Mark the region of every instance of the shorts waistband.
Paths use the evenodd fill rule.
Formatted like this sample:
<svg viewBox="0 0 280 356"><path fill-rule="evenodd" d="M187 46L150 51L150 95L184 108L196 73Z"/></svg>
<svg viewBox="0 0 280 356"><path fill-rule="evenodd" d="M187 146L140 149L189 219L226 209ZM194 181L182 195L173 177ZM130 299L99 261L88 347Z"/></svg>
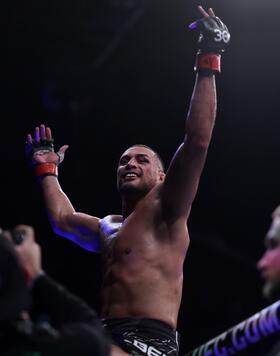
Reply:
<svg viewBox="0 0 280 356"><path fill-rule="evenodd" d="M134 327L139 326L155 328L175 333L177 331L172 326L163 321L157 319L147 318L141 318L134 317L130 318L105 318L101 319L104 326L113 327L121 327L122 325L126 327Z"/></svg>
<svg viewBox="0 0 280 356"><path fill-rule="evenodd" d="M165 322L160 320L148 318L135 318L108 318L101 319L104 327L109 331L114 340L119 340L119 336L124 334L128 332L136 332L147 337L150 335L152 338L155 334L159 338L166 340L171 340L179 347L180 336L178 332L171 326Z"/></svg>

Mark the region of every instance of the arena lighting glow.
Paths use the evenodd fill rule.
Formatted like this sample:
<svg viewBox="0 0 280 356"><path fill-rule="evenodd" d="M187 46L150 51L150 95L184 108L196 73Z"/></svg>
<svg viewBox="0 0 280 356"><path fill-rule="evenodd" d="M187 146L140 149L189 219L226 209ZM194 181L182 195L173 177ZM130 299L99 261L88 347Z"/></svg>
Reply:
<svg viewBox="0 0 280 356"><path fill-rule="evenodd" d="M197 24L198 23L194 22L192 23L187 27L190 29L197 29Z"/></svg>
<svg viewBox="0 0 280 356"><path fill-rule="evenodd" d="M82 240L77 244L80 246L84 249L92 252L93 251L99 251L100 248L99 239L90 239L90 243L89 241L88 243L86 239ZM74 234L68 233L67 233L59 228L56 227L55 229L55 233L59 235L63 236L69 239L69 240L76 241L75 236ZM89 233L90 232L86 229L80 229L81 236L82 235L87 236Z"/></svg>

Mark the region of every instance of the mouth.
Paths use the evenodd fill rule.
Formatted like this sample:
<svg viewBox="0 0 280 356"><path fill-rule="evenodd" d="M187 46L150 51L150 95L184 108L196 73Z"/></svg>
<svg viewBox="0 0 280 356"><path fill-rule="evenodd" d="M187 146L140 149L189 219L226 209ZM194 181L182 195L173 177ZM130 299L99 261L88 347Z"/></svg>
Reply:
<svg viewBox="0 0 280 356"><path fill-rule="evenodd" d="M265 281L267 281L271 279L271 277L268 271L265 271L261 273L261 278Z"/></svg>
<svg viewBox="0 0 280 356"><path fill-rule="evenodd" d="M133 180L139 177L139 175L137 173L133 172L127 172L123 174L122 178L125 180Z"/></svg>

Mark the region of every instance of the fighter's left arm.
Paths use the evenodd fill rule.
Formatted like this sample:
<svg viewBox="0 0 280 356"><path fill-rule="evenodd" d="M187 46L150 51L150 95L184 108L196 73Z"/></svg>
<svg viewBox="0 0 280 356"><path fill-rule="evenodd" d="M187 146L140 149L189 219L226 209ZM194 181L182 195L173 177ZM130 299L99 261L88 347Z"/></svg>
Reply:
<svg viewBox="0 0 280 356"><path fill-rule="evenodd" d="M197 76L189 111L186 122L184 141L180 146L175 154L167 171L162 191L162 203L163 211L166 212L166 218L171 221L180 217L188 217L192 203L195 197L197 191L200 178L206 159L207 153L216 116L216 104L215 81L214 75L210 77L204 77L198 74Z"/></svg>
<svg viewBox="0 0 280 356"><path fill-rule="evenodd" d="M208 13L200 6L199 10L204 17L193 24L192 28L199 28L201 32L199 40L199 51L197 56L196 69L197 73L196 80L185 125L185 133L184 140L175 154L167 171L165 180L162 189L162 206L164 218L168 224L182 218L185 222L188 217L194 199L197 191L200 178L206 159L207 153L211 138L216 116L217 101L216 96L215 74L220 71L220 56L229 40L229 34L227 28L215 15L211 8Z"/></svg>

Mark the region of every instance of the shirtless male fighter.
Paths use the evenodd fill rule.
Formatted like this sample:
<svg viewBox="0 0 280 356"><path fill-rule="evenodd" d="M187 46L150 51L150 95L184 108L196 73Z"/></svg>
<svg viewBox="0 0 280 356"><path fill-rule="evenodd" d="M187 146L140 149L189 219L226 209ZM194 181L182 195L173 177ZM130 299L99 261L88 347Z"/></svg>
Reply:
<svg viewBox="0 0 280 356"><path fill-rule="evenodd" d="M174 156L165 175L159 155L149 147L142 145L132 146L125 151L120 158L117 170L117 184L122 200L122 215L111 215L101 219L76 211L60 187L57 177L57 166L62 162L67 146L63 146L56 154L53 148L51 129L42 125L36 128L34 140L30 134L27 137L27 148L32 155L35 174L41 186L50 222L54 232L71 240L87 250L103 253L104 261L104 275L102 289L102 316L105 327L109 329L115 344L131 355L178 355L178 343L176 329L178 314L182 293L184 259L189 245L187 221L198 187L199 181L205 162L216 115L216 99L215 74L220 71L220 58L228 43L230 36L227 28L210 8L208 13L199 5L202 18L190 25L190 29L196 29L200 31L195 69L197 73L196 80L186 121L184 139Z"/></svg>

